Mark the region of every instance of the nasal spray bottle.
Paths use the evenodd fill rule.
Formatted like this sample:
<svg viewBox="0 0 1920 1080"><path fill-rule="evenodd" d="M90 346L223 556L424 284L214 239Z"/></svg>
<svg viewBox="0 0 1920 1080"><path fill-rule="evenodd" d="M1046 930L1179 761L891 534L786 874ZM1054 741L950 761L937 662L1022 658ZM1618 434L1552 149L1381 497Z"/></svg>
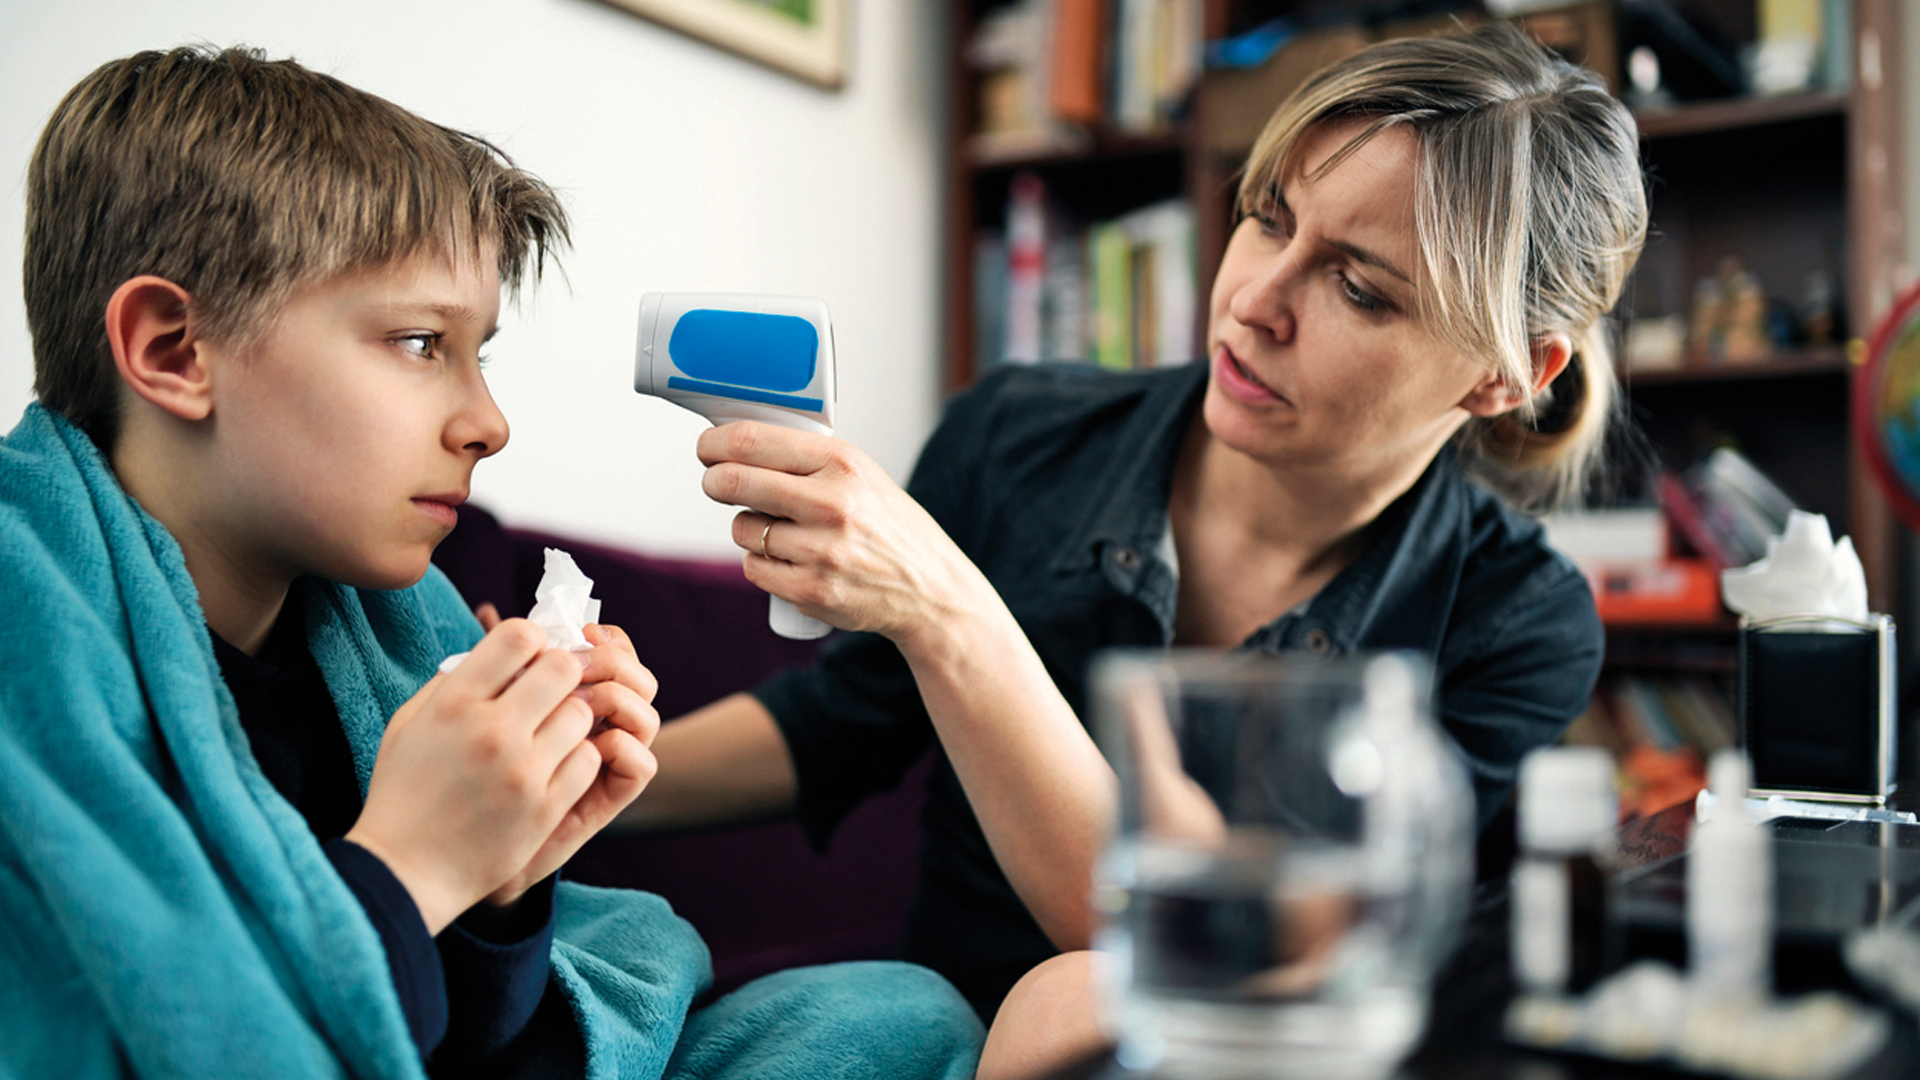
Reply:
<svg viewBox="0 0 1920 1080"><path fill-rule="evenodd" d="M821 299L753 294L651 293L642 296L634 388L638 392L664 398L719 424L743 419L829 435L834 427L835 381L834 346L828 309ZM800 613L790 602L771 596L769 623L774 632L791 639L815 639L832 629L828 624Z"/></svg>
<svg viewBox="0 0 1920 1080"><path fill-rule="evenodd" d="M1607 751L1596 747L1550 747L1534 751L1522 761L1516 814L1520 856L1512 875L1512 954L1516 981L1528 993L1555 996L1581 993L1591 988L1610 966L1604 861L1609 859L1618 812L1613 759Z"/></svg>
<svg viewBox="0 0 1920 1080"><path fill-rule="evenodd" d="M1766 999L1772 990L1773 899L1774 879L1771 838L1767 827L1748 818L1745 802L1749 787L1749 766L1743 750L1721 750L1710 759L1708 779L1712 800L1711 814L1695 824L1688 847L1686 920L1692 988L1700 1000Z"/></svg>

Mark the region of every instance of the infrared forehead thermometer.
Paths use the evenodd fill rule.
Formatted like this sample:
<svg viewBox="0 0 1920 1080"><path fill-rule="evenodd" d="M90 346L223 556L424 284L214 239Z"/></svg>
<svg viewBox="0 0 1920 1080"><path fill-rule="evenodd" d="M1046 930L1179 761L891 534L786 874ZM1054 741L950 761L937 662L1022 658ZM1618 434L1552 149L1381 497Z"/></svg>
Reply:
<svg viewBox="0 0 1920 1080"><path fill-rule="evenodd" d="M832 434L835 397L834 347L828 309L820 299L756 294L650 293L642 297L634 386L637 392L663 398L719 424L739 420L753 420L821 434ZM777 634L794 639L816 639L832 629L825 623L802 614L791 603L772 596L768 623Z"/></svg>

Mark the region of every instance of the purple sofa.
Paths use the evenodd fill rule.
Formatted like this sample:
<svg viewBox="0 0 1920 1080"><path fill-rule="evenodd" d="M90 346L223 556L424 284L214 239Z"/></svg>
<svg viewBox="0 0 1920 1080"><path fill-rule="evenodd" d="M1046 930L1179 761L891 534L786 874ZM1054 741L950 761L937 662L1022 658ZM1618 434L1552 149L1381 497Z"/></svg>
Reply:
<svg viewBox="0 0 1920 1080"><path fill-rule="evenodd" d="M917 865L918 819L927 766L925 761L892 792L868 802L842 825L824 854L814 851L791 821L664 835L603 834L588 843L564 871L569 880L646 890L663 896L702 933L713 953L717 992L782 967L891 956L897 947ZM504 616L525 615L543 571L545 546L567 550L594 584L604 621L627 630L641 659L660 680L655 705L670 720L811 657L820 643L779 639L767 627L767 597L744 579L737 562L659 558L503 524L471 504L433 557L471 605L492 602Z"/></svg>

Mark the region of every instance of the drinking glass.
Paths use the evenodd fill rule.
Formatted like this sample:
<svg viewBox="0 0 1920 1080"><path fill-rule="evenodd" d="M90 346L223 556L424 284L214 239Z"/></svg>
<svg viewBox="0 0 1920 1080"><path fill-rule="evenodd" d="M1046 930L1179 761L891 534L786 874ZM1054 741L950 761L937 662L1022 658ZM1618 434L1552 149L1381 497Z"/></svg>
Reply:
<svg viewBox="0 0 1920 1080"><path fill-rule="evenodd" d="M1425 1027L1431 978L1457 938L1470 900L1473 799L1458 752L1428 714L1428 669L1417 656L1387 653L1320 659L1177 650L1104 653L1092 671L1097 737L1120 779L1119 825L1098 866L1094 888L1102 989L1123 1069L1179 1078L1375 1078L1388 1076L1411 1051Z"/></svg>

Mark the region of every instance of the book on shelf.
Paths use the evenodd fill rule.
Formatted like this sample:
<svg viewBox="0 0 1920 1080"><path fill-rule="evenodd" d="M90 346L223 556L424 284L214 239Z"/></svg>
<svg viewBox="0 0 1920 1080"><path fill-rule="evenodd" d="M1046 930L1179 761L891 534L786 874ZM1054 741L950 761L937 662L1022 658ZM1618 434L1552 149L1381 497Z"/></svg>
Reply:
<svg viewBox="0 0 1920 1080"><path fill-rule="evenodd" d="M1204 0L1016 0L989 10L976 26L964 54L976 74L977 121L972 144L976 155L997 157L1080 148L1087 131L1104 127L1129 134L1164 129L1183 106L1201 71Z"/></svg>
<svg viewBox="0 0 1920 1080"><path fill-rule="evenodd" d="M1192 360L1194 330L1198 314L1194 244L1195 221L1192 207L1180 199L1153 204L1111 219L1083 224L1053 206L1038 175L1023 172L1012 181L1005 233L989 231L978 237L975 250L975 323L982 369L999 362L1087 361L1118 369L1172 365Z"/></svg>
<svg viewBox="0 0 1920 1080"><path fill-rule="evenodd" d="M1642 564L1618 564L1589 570L1588 575L1599 616L1604 624L1616 626L1638 624L1708 624L1720 618L1724 611L1717 568L1704 559L1667 557L1657 562Z"/></svg>
<svg viewBox="0 0 1920 1080"><path fill-rule="evenodd" d="M1168 122L1177 112L1200 73L1204 45L1202 32L1203 4L1198 0L1113 0L1119 7L1114 45L1113 112L1118 128L1131 131L1151 130Z"/></svg>
<svg viewBox="0 0 1920 1080"><path fill-rule="evenodd" d="M1089 305L1087 274L1084 269L1087 261L1087 235L1082 232L1060 230L1048 238L1043 250L1042 287L1042 331L1045 336L1040 355L1050 357L1083 357L1089 354L1086 333Z"/></svg>
<svg viewBox="0 0 1920 1080"><path fill-rule="evenodd" d="M1049 103L1052 113L1063 120L1088 125L1100 123L1106 112L1107 57L1106 44L1109 34L1107 0L1054 0L1051 23Z"/></svg>
<svg viewBox="0 0 1920 1080"><path fill-rule="evenodd" d="M1089 259L1084 271L1091 282L1092 309L1087 314L1091 329L1088 339L1091 345L1090 357L1102 367L1122 369L1132 366L1132 305L1135 297L1131 285L1132 245L1123 225L1114 221L1094 223L1087 231ZM1076 357L1062 355L1047 359L1072 360Z"/></svg>
<svg viewBox="0 0 1920 1080"><path fill-rule="evenodd" d="M1007 246L1004 234L996 231L983 231L975 237L973 256L973 293L974 297L1003 296L1007 288ZM974 306L974 370L983 371L1004 358L1006 341L1005 305L1001 303L987 304L976 302Z"/></svg>
<svg viewBox="0 0 1920 1080"><path fill-rule="evenodd" d="M1769 541L1780 535L1795 504L1772 480L1737 451L1721 447L1697 465L1680 473L1665 472L1656 481L1660 500L1676 535L1691 549L1719 568L1743 567L1766 556Z"/></svg>
<svg viewBox="0 0 1920 1080"><path fill-rule="evenodd" d="M1005 336L1004 357L1013 362L1036 362L1042 360L1047 231L1044 185L1033 174L1021 174L1012 181L1006 217L1004 315Z"/></svg>
<svg viewBox="0 0 1920 1080"><path fill-rule="evenodd" d="M1667 519L1660 507L1598 508L1548 514L1541 519L1550 545L1574 562L1586 577L1602 621L1608 625L1706 623L1718 619L1723 613L1716 566L1701 559L1674 556Z"/></svg>

